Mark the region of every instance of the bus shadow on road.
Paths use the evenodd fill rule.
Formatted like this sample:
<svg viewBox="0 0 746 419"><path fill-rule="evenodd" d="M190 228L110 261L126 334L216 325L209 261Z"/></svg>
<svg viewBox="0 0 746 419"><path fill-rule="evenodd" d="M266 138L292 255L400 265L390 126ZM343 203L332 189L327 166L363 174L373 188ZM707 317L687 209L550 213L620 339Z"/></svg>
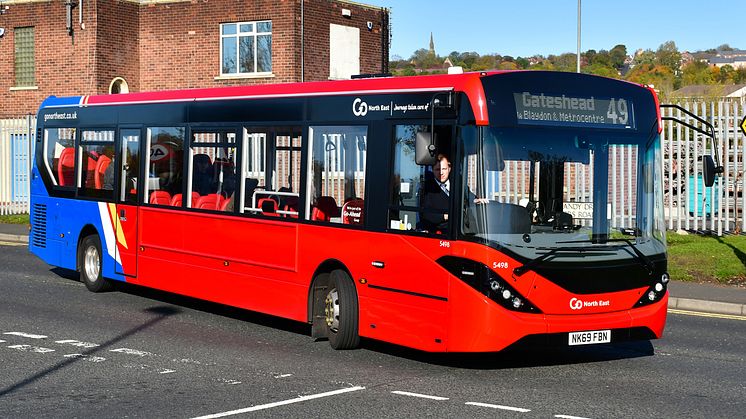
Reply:
<svg viewBox="0 0 746 419"><path fill-rule="evenodd" d="M120 282L116 282L116 291L182 307L257 325L310 337L311 328L308 324L244 309L162 291Z"/></svg>
<svg viewBox="0 0 746 419"><path fill-rule="evenodd" d="M114 292L119 292L161 302L233 319L252 323L266 327L303 335L310 336L311 330L307 324L243 309L158 290L117 281L114 281ZM50 272L65 279L75 282L80 282L80 274L76 271L63 268L51 268Z"/></svg>
<svg viewBox="0 0 746 419"><path fill-rule="evenodd" d="M558 346L517 345L496 353L427 353L382 342L365 340L363 348L380 353L439 366L464 369L495 370L580 364L655 356L655 352L651 341L647 340L634 341L573 348Z"/></svg>

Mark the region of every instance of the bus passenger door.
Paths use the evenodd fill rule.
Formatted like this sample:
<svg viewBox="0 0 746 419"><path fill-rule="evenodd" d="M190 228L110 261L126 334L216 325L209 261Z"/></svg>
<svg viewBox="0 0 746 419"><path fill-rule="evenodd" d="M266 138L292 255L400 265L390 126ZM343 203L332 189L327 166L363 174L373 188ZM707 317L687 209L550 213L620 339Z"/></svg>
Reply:
<svg viewBox="0 0 746 419"><path fill-rule="evenodd" d="M137 208L137 192L140 175L140 143L141 129L120 129L120 150L118 186L119 193L117 199L115 219L117 247L116 245L117 273L135 277L137 269L137 232L138 215Z"/></svg>

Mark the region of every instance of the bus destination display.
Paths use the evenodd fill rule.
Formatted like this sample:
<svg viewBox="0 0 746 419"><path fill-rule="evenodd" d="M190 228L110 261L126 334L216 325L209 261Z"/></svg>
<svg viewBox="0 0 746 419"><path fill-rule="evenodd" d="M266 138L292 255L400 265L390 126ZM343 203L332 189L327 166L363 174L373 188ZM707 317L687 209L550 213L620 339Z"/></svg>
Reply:
<svg viewBox="0 0 746 419"><path fill-rule="evenodd" d="M575 97L562 94L551 94L527 92L513 93L515 104L518 124L531 125L541 125L602 128L635 129L632 102L624 98Z"/></svg>

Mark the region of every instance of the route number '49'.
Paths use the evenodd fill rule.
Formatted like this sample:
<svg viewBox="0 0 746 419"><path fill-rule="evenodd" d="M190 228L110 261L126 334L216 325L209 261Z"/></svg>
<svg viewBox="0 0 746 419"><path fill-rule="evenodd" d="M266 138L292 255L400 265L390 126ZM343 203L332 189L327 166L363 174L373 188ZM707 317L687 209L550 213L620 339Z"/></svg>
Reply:
<svg viewBox="0 0 746 419"><path fill-rule="evenodd" d="M613 124L627 124L629 120L629 114L627 102L625 99L617 99L611 98L609 102L609 106L607 112L607 117L611 119Z"/></svg>
<svg viewBox="0 0 746 419"><path fill-rule="evenodd" d="M507 269L508 267L508 262L493 262L493 269Z"/></svg>

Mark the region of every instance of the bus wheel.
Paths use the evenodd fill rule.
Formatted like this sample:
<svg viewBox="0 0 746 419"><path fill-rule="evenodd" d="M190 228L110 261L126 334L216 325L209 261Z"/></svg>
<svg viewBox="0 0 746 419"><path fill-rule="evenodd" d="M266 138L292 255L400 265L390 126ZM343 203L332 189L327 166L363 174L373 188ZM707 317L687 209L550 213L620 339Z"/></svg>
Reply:
<svg viewBox="0 0 746 419"><path fill-rule="evenodd" d="M327 335L332 348L339 350L356 348L360 342L358 331L358 301L355 287L352 280L348 274L341 270L335 270L330 275L328 290L325 300L324 316L327 329Z"/></svg>
<svg viewBox="0 0 746 419"><path fill-rule="evenodd" d="M111 282L102 276L102 258L100 238L96 234L87 236L82 240L79 251L79 262L81 278L88 290L94 292L102 292L111 290L112 286Z"/></svg>

